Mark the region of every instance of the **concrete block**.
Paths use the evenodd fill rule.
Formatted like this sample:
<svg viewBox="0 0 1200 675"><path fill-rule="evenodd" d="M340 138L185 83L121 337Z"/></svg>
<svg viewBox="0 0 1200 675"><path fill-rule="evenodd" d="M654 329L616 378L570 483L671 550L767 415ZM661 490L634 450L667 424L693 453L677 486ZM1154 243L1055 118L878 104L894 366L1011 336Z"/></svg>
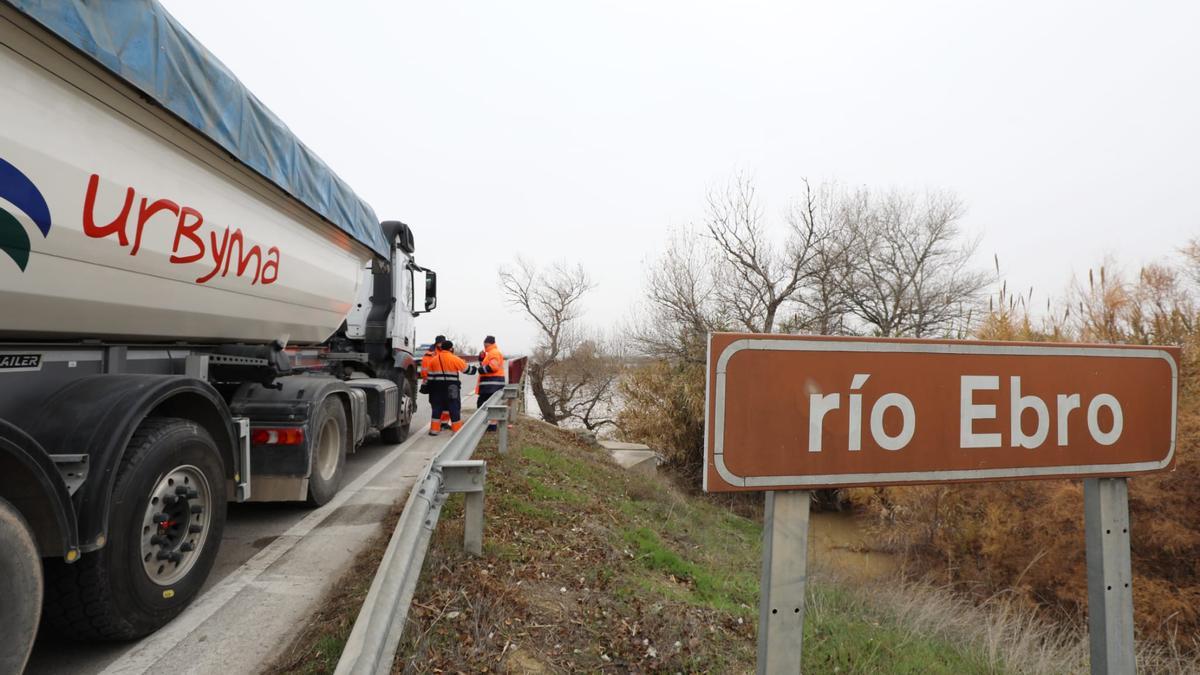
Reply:
<svg viewBox="0 0 1200 675"><path fill-rule="evenodd" d="M655 477L657 473L657 454L646 445L604 440L599 443L607 450L614 461L624 469L650 477Z"/></svg>
<svg viewBox="0 0 1200 675"><path fill-rule="evenodd" d="M599 442L601 446L610 451L621 450L641 450L643 451L650 450L649 446L638 443L630 443L608 440L601 440Z"/></svg>

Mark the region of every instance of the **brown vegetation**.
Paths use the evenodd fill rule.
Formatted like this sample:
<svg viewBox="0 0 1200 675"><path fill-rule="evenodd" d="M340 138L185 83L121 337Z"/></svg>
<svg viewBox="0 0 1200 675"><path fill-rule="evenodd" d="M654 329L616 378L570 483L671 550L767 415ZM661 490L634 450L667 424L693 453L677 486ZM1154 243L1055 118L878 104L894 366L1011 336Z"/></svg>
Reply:
<svg viewBox="0 0 1200 675"><path fill-rule="evenodd" d="M1040 320L1032 317L1025 302L1002 295L982 324L978 336L985 339L1075 341L1142 344L1175 344L1183 346L1176 471L1130 479L1135 614L1140 635L1187 650L1200 650L1200 467L1200 336L1195 295L1186 288L1185 274L1200 269L1200 260L1193 245L1188 266L1180 269L1161 264L1145 267L1133 281L1106 266L1072 289L1070 304ZM1070 620L1081 621L1087 604L1086 566L1083 527L1082 485L1076 481L1040 481L961 486L928 486L855 491L854 497L879 518L879 534L920 563L917 568L957 583L981 596L1010 592L1021 602L1055 610Z"/></svg>
<svg viewBox="0 0 1200 675"><path fill-rule="evenodd" d="M663 454L669 464L682 474L692 485L698 485L701 473L696 451L704 443L705 366L697 363L673 363L666 361L657 361L631 370L619 385L624 404L616 420L626 437L646 443Z"/></svg>

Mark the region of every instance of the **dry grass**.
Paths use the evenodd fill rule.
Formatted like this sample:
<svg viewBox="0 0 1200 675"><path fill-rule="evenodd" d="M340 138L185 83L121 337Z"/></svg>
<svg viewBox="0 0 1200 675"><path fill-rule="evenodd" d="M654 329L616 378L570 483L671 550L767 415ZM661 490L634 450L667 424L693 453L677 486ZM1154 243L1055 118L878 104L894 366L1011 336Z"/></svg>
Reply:
<svg viewBox="0 0 1200 675"><path fill-rule="evenodd" d="M1085 627L1050 621L1005 594L996 595L980 603L973 602L953 587L922 582L887 581L854 586L854 593L882 609L915 634L942 639L952 643L971 645L993 671L1035 675L1089 672L1089 643ZM1138 646L1137 656L1139 672L1169 675L1184 675L1200 673L1200 659L1186 654L1178 644L1141 642Z"/></svg>
<svg viewBox="0 0 1200 675"><path fill-rule="evenodd" d="M702 454L698 451L704 444L705 368L703 364L688 363L673 365L663 361L657 361L628 370L618 386L624 404L617 417L617 423L625 438L648 444L663 454L674 469L693 485L699 485L702 466Z"/></svg>
<svg viewBox="0 0 1200 675"><path fill-rule="evenodd" d="M1036 321L1022 302L1002 295L984 321L980 338L1008 340L1057 340L1147 344L1182 345L1176 471L1130 479L1131 542L1133 559L1135 616L1139 637L1162 646L1162 651L1200 654L1200 321L1196 301L1178 272L1163 265L1148 266L1131 282L1110 268L1089 274L1089 283L1076 285L1069 306ZM907 555L912 569L964 589L978 601L1003 591L1021 609L1040 609L1043 617L1060 624L1079 624L1086 617L1087 595L1082 486L1078 481L1035 481L962 486L928 486L853 491L854 499L874 513L880 537Z"/></svg>

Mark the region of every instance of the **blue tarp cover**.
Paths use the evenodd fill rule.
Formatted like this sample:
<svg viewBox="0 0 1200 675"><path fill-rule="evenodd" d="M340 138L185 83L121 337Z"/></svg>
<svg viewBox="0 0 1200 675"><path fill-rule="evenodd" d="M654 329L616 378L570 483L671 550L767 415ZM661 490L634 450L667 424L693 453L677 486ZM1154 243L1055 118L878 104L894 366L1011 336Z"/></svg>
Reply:
<svg viewBox="0 0 1200 675"><path fill-rule="evenodd" d="M232 73L155 0L7 0L11 4L143 92L249 166L351 236L385 257L390 253L374 211L267 108Z"/></svg>

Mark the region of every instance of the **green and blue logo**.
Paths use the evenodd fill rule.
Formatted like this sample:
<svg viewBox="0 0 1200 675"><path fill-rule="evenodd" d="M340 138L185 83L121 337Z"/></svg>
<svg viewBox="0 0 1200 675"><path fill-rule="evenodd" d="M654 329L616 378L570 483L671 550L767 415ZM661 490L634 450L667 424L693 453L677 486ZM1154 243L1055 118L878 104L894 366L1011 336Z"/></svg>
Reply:
<svg viewBox="0 0 1200 675"><path fill-rule="evenodd" d="M44 237L48 236L51 225L49 208L42 194L29 178L13 165L0 158L0 199L4 200L18 209L33 221ZM31 248L31 242L27 232L17 217L0 205L0 248L23 272L28 264Z"/></svg>

